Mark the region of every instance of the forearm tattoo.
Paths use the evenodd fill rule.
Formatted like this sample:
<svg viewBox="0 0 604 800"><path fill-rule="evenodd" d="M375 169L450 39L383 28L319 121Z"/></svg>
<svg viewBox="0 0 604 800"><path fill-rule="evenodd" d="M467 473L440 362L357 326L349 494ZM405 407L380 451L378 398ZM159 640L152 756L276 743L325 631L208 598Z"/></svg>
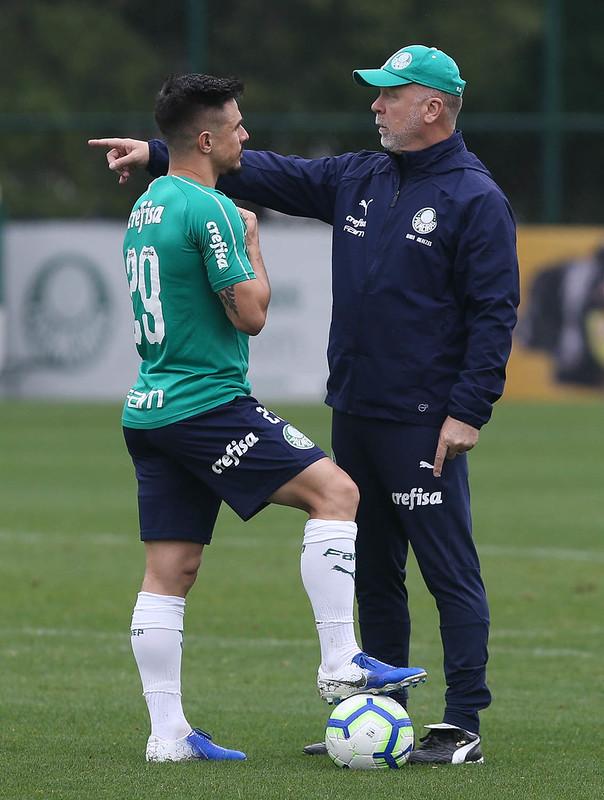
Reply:
<svg viewBox="0 0 604 800"><path fill-rule="evenodd" d="M225 308L231 310L234 314L238 316L238 310L235 295L235 291L234 286L229 286L219 292L219 297Z"/></svg>

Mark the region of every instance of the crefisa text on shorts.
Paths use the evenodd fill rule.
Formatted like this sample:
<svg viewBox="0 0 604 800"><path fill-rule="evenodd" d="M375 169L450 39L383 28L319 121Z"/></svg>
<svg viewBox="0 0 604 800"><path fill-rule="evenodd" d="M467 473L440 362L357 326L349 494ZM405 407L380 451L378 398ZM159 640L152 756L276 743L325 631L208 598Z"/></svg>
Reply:
<svg viewBox="0 0 604 800"><path fill-rule="evenodd" d="M219 475L226 469L232 466L236 466L240 464L240 458L252 447L260 440L253 432L250 432L238 441L232 440L225 448L225 453L212 464L212 471Z"/></svg>

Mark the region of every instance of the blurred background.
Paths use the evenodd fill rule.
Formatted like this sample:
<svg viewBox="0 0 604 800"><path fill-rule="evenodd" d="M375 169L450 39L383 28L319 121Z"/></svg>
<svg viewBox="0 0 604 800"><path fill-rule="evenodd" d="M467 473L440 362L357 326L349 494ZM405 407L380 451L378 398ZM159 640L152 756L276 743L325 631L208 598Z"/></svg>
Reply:
<svg viewBox="0 0 604 800"><path fill-rule="evenodd" d="M1 6L0 169L4 217L0 325L0 391L5 394L80 397L120 397L128 387L136 367L135 351L128 347L129 309L123 286L120 247L124 218L149 179L142 172L121 188L107 171L103 152L88 149L87 138L114 135L150 138L157 134L152 115L155 92L169 72L199 71L240 76L247 84L242 106L253 147L311 156L379 147L369 106L374 94L353 84L351 69L379 65L401 45L417 42L438 46L455 57L468 84L460 124L469 148L485 162L510 199L518 220L524 302L509 374L509 398L573 397L598 394L604 384L604 272L601 177L604 171L604 93L604 4L589 0L578 5L562 0L507 0L503 3L468 0L462 3L379 0L362 4L348 0L247 0L177 0L165 5L134 0L1 2ZM255 346L253 374L258 395L320 401L326 376L325 345L329 313L329 229L322 225L288 221L264 215L264 248L275 286L270 325Z"/></svg>

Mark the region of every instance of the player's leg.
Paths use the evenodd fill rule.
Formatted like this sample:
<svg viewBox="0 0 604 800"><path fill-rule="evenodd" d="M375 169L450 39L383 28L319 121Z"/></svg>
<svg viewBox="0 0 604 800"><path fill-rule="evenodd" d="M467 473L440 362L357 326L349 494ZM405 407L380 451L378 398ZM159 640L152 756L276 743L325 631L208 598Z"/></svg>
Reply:
<svg viewBox="0 0 604 800"><path fill-rule="evenodd" d="M356 525L354 521L358 502L358 491L351 479L328 458L324 457L309 466L281 487L268 498L271 503L303 509L309 516L304 531L300 565L302 581L313 610L321 651L320 671L327 674L336 673L351 662L361 649L357 642L354 627L354 590Z"/></svg>
<svg viewBox="0 0 604 800"><path fill-rule="evenodd" d="M306 511L310 518L305 527L301 560L302 579L313 609L321 648L321 664L317 675L320 695L330 703L360 691L373 691L384 693L418 683L425 678L425 671L420 668L396 667L368 655L359 648L354 631L354 588L356 557L355 550L356 525L353 521L358 498L356 486L347 474L330 460L325 458L308 467L271 496L271 502L297 507Z"/></svg>
<svg viewBox="0 0 604 800"><path fill-rule="evenodd" d="M203 544L195 542L185 541L159 540L145 542L146 565L142 584L141 591L154 594L178 596L184 599L195 582L200 564L203 550Z"/></svg>
<svg viewBox="0 0 604 800"><path fill-rule="evenodd" d="M424 677L423 670L400 670L394 674L390 665L369 662L356 643L353 625L354 585L350 567L354 559L355 515L359 492L346 474L325 457L325 453L300 431L250 397L241 397L210 412L171 426L175 431L182 431L182 441L176 449L179 459L184 459L207 486L230 505L243 520L249 519L270 502L301 508L311 516L304 531L301 573L317 618L326 676L335 675L339 663L346 665L346 678L340 681L338 688L320 688L324 697L330 701L360 691L385 691L385 685L411 683Z"/></svg>
<svg viewBox="0 0 604 800"><path fill-rule="evenodd" d="M392 515L372 475L364 442L367 433L370 442L371 434L364 429L370 420L359 420L357 425L349 415L340 415L335 412L331 437L337 463L353 478L360 491L360 501L357 513L358 532L356 542L355 577L363 649L384 663L408 668L409 640L409 619L406 600L407 596L404 584L407 542L400 532L396 517ZM306 745L303 752L308 755L326 755L325 742ZM403 705L407 706L407 687L399 684L399 688L388 693ZM410 668L408 675L415 676L410 685L417 685L418 672L426 673L418 668Z"/></svg>
<svg viewBox="0 0 604 800"><path fill-rule="evenodd" d="M151 732L147 744L146 757L148 761L176 761L192 759L237 760L244 758L242 753L213 745L207 734L191 727L183 711L181 693L181 663L186 595L196 579L204 544L210 540L220 501L183 468L155 448L152 442L153 432L125 429L124 434L135 466L139 488L139 512L142 538L145 543L146 563L144 579L132 616L131 641L151 722Z"/></svg>

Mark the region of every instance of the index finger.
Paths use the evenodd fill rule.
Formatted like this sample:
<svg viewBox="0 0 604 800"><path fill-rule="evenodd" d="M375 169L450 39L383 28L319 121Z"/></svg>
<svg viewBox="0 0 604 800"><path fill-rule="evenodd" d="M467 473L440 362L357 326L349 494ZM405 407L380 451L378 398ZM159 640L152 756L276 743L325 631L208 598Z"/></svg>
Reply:
<svg viewBox="0 0 604 800"><path fill-rule="evenodd" d="M88 139L88 146L101 147L116 148L123 144L123 139L119 138L103 138L99 139Z"/></svg>
<svg viewBox="0 0 604 800"><path fill-rule="evenodd" d="M435 456L434 461L433 477L439 477L441 476L443 464L448 452L448 447L446 443L439 438Z"/></svg>

